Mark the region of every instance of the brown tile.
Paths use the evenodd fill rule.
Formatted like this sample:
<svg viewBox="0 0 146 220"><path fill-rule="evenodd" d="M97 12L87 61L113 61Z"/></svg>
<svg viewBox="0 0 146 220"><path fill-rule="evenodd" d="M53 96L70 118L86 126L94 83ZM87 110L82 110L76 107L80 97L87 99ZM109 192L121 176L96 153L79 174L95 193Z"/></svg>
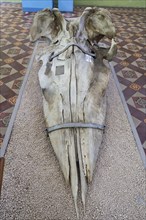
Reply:
<svg viewBox="0 0 146 220"><path fill-rule="evenodd" d="M8 87L4 84L1 86L0 87L1 95L6 99L8 99L16 95L16 93L14 92Z"/></svg>
<svg viewBox="0 0 146 220"><path fill-rule="evenodd" d="M26 52L25 52L14 57L16 60L23 59L25 57L31 56L30 55L29 51L28 51ZM31 55L32 53L32 48L31 50Z"/></svg>
<svg viewBox="0 0 146 220"><path fill-rule="evenodd" d="M1 81L4 83L7 83L16 79L17 79L22 76L21 73L17 72L13 74L3 78L2 79ZM24 66L23 69L19 72L24 71Z"/></svg>
<svg viewBox="0 0 146 220"><path fill-rule="evenodd" d="M2 112L12 107L12 103L11 105L8 101L4 101L3 103L0 103L0 112Z"/></svg>
<svg viewBox="0 0 146 220"><path fill-rule="evenodd" d="M144 113L138 109L137 109L132 106L128 104L128 107L132 116L133 116L139 120L143 122L145 118L146 114L145 116L145 113ZM144 133L144 130L143 131Z"/></svg>
<svg viewBox="0 0 146 220"><path fill-rule="evenodd" d="M129 86L131 84L131 80L130 82L127 78L120 77L122 76L117 75L118 81L122 84L126 86Z"/></svg>
<svg viewBox="0 0 146 220"><path fill-rule="evenodd" d="M144 72L146 71L132 64L129 64L129 68L133 70L142 74L146 73Z"/></svg>
<svg viewBox="0 0 146 220"><path fill-rule="evenodd" d="M137 131L139 135L140 139L142 143L143 144L146 140L146 124L143 122L142 121L138 127L137 126Z"/></svg>
<svg viewBox="0 0 146 220"><path fill-rule="evenodd" d="M143 75L137 79L136 82L137 83L141 85L142 86L146 85L146 76Z"/></svg>
<svg viewBox="0 0 146 220"><path fill-rule="evenodd" d="M136 91L131 89L128 87L124 89L123 92L124 97L126 101L136 93Z"/></svg>
<svg viewBox="0 0 146 220"><path fill-rule="evenodd" d="M144 87L140 89L139 92L144 95L146 96L146 87L145 89Z"/></svg>
<svg viewBox="0 0 146 220"><path fill-rule="evenodd" d="M15 70L20 71L24 69L24 66L18 62L17 61L13 61L15 62L11 63L11 65Z"/></svg>
<svg viewBox="0 0 146 220"><path fill-rule="evenodd" d="M5 59L9 58L7 54L6 54L2 51L2 47L1 49L0 58L4 60Z"/></svg>

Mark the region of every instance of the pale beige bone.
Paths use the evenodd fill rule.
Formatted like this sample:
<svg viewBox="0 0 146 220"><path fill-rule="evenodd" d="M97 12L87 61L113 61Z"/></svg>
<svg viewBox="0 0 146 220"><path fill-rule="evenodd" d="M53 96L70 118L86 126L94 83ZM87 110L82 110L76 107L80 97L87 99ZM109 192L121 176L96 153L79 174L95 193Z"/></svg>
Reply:
<svg viewBox="0 0 146 220"><path fill-rule="evenodd" d="M37 12L35 16L34 17L33 23L30 30L30 40L33 42L37 40L42 36L44 36L48 38L52 41L54 42L60 39L65 35L67 35L69 38L68 33L66 30L66 22L63 16L57 8L53 8L52 11L49 9L45 9L42 11Z"/></svg>
<svg viewBox="0 0 146 220"><path fill-rule="evenodd" d="M104 125L106 114L106 90L109 79L109 70L102 60L104 59L111 60L115 54L117 49L117 46L113 38L112 39L111 47L108 49L98 47L94 45L89 47L89 42L85 39L89 39L88 32L90 27L86 26L86 31L84 26L86 22L82 21L88 21L88 14L91 8L87 8L80 19L70 23L70 32L67 36L63 30L61 35L66 37L60 39L59 43L55 44L51 44L38 56L38 60L44 61L38 73L40 85L42 89L44 114L47 128L58 124L74 122L93 123ZM77 214L79 218L77 203L79 181L78 176L80 177L81 187L81 196L84 207L85 207L85 203L88 183L92 181L94 170L102 140L103 132L102 130L87 128L72 128L68 129L62 129L51 132L49 135L54 151L57 157L66 182L71 184L72 193ZM87 51L93 50L96 55L96 59L94 59L90 56L83 53L77 46L71 47L55 58L51 62L49 59L52 52L59 53L72 39L72 43L79 43ZM108 35L109 31L104 32L105 36L111 37L115 36L115 32L111 24L111 33L113 34ZM57 68L64 66L64 72L61 76L57 74ZM76 32L73 26L79 27L79 31L75 38L73 37ZM96 34L91 34L90 40L94 42L97 31ZM89 21L93 20L91 14L89 14ZM78 160L79 166L76 165ZM94 8L92 12L96 12ZM85 31L87 35L84 36ZM69 50L69 57L67 55ZM108 28L110 29L110 24Z"/></svg>
<svg viewBox="0 0 146 220"><path fill-rule="evenodd" d="M39 77L40 85L43 91L44 114L47 127L53 126L57 124L72 122L80 122L104 124L105 123L106 107L106 101L105 92L109 78L109 71L104 64L102 58L100 55L100 49L97 48L97 60L90 57L90 61L85 61L89 57L81 52L77 47L75 53L68 59L60 61L55 57L51 64L51 68L46 75L49 53L42 56L43 64L39 72ZM102 136L103 132L101 130L91 129L65 129L52 132L49 136L53 147L60 164L64 176L67 183L71 183L72 192L77 213L78 175L80 175L81 183L81 193L83 203L85 207L85 201L87 189L87 183L91 182L96 161L97 161L98 153L102 140ZM64 74L59 76L55 76L56 70L56 66L60 66L64 64ZM76 163L77 159L79 162L79 171Z"/></svg>
<svg viewBox="0 0 146 220"><path fill-rule="evenodd" d="M71 38L76 36L77 32L79 27L80 17L76 17L76 18L67 19L68 23L67 24L67 29L69 32Z"/></svg>
<svg viewBox="0 0 146 220"><path fill-rule="evenodd" d="M89 8L86 8L80 18L79 26L79 30L77 34L77 38L89 39L92 43L95 39L98 42L101 38L105 36L111 39L115 37L115 28L113 22L112 24L111 16L110 12L108 10L100 8L95 8L97 7L92 8L88 7Z"/></svg>

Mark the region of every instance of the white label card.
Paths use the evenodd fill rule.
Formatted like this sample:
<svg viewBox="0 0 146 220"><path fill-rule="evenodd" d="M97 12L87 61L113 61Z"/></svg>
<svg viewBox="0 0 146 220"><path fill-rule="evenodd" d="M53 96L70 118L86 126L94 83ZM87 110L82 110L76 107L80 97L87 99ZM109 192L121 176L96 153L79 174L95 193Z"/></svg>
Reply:
<svg viewBox="0 0 146 220"><path fill-rule="evenodd" d="M92 57L86 54L85 57L85 59L86 61L91 63L92 61Z"/></svg>

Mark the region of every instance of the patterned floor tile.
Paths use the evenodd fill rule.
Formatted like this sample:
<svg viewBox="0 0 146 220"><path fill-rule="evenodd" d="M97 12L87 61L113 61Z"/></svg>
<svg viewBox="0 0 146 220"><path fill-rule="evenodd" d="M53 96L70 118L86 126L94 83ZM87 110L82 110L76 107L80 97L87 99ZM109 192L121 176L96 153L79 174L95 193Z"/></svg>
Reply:
<svg viewBox="0 0 146 220"><path fill-rule="evenodd" d="M0 51L1 49L0 58L0 64L1 70L0 68L1 73L0 78L0 89L1 93L0 100L0 143L2 143L11 117L12 112L16 102L19 92L26 70L27 64L28 66L28 61L32 53L33 45L29 41L28 36L30 24L30 20L32 21L34 14L27 15L22 12L21 8L21 4L16 4L2 3L0 9L1 28L0 33Z"/></svg>
<svg viewBox="0 0 146 220"><path fill-rule="evenodd" d="M146 65L144 53L146 48L145 33L145 21L146 19L144 9L112 8L108 8L112 14L117 31L118 53L112 62L123 94L129 110L145 152L146 154L146 137L145 133L146 129L146 111L145 113L146 105ZM33 19L34 13L28 13L24 14L21 9L21 4L16 4L2 3L0 10L1 23L2 25L0 39L1 37L0 44L1 53L0 60L1 71L0 86L1 93L0 100L1 98L0 107L0 125L1 129L0 134L0 143L2 143L12 112L16 102L17 98L26 70L32 52L33 46L29 41L28 37L29 29ZM64 15L66 18L80 16L84 8L82 7L76 7L73 13L65 13ZM104 42L108 45L110 44L108 40L104 38Z"/></svg>
<svg viewBox="0 0 146 220"><path fill-rule="evenodd" d="M124 13L120 13L121 9L120 10L116 9L111 9L111 12L113 12L113 19L115 22L118 33L117 39L119 48L118 54L114 60L114 66L123 94L132 117L138 134L144 150L146 151L145 145L146 141L146 124L145 120L146 116L146 86L145 88L146 80L146 59L144 56L144 47L146 42L144 35L144 28L145 24L144 23L146 18L145 15L144 10L140 9L135 9L135 13L132 13L131 9L126 9Z"/></svg>

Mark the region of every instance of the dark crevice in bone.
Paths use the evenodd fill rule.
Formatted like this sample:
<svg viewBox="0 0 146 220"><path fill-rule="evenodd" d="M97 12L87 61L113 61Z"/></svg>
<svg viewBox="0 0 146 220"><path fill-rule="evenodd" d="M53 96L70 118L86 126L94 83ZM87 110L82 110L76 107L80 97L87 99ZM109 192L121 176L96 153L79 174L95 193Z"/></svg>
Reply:
<svg viewBox="0 0 146 220"><path fill-rule="evenodd" d="M51 70L52 64L48 62L46 65L46 70L44 74L47 75L49 75Z"/></svg>
<svg viewBox="0 0 146 220"><path fill-rule="evenodd" d="M62 118L63 124L65 120L64 119L64 109L62 109Z"/></svg>
<svg viewBox="0 0 146 220"><path fill-rule="evenodd" d="M72 112L71 99L71 82L72 74L72 70L70 68L70 73L69 78L70 76L69 83L69 102L70 110L71 120L72 122Z"/></svg>

